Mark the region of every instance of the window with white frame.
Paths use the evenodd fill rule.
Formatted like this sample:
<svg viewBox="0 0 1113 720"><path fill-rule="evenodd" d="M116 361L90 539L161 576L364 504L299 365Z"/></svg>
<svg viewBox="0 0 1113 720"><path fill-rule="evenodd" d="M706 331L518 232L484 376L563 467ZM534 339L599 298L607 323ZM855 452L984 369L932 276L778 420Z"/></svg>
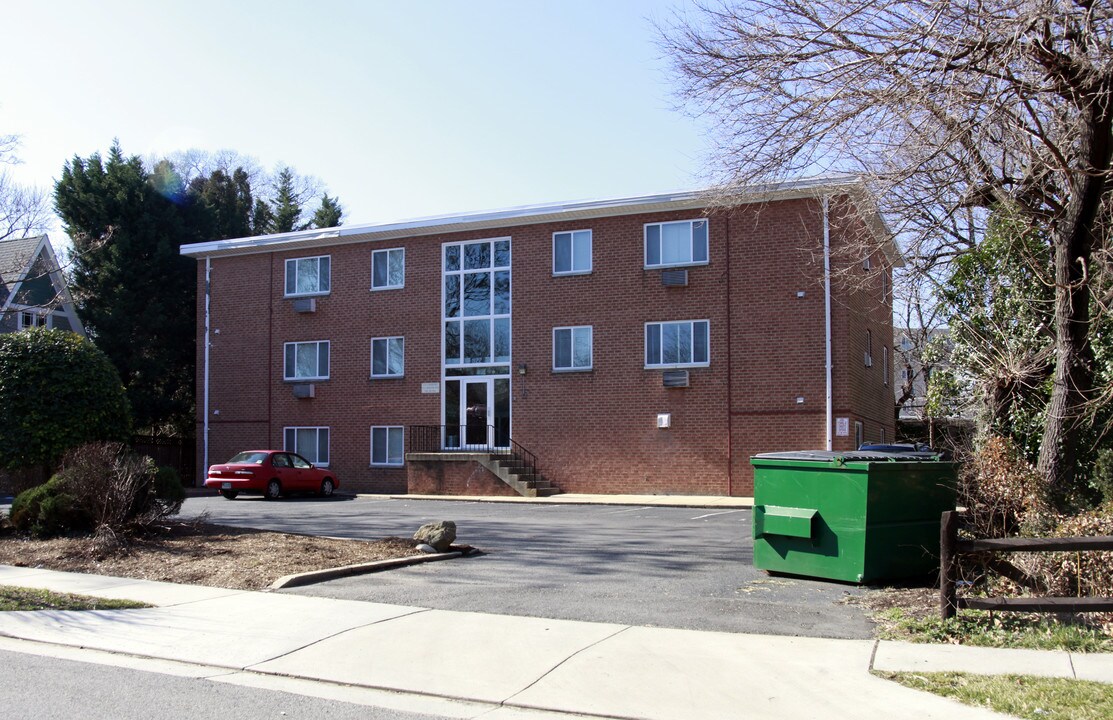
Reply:
<svg viewBox="0 0 1113 720"><path fill-rule="evenodd" d="M882 363L882 373L884 385L889 385L889 350L888 346L883 346Z"/></svg>
<svg viewBox="0 0 1113 720"><path fill-rule="evenodd" d="M855 439L855 449L860 448L864 440L864 428L863 423L859 421L855 421L854 425Z"/></svg>
<svg viewBox="0 0 1113 720"><path fill-rule="evenodd" d="M315 465L323 467L329 465L329 439L330 431L329 427L285 427L284 432L284 450L297 453Z"/></svg>
<svg viewBox="0 0 1113 720"><path fill-rule="evenodd" d="M684 221L646 224L644 228L645 238L645 267L649 268L704 264L708 263L708 221L705 219Z"/></svg>
<svg viewBox="0 0 1113 720"><path fill-rule="evenodd" d="M592 326L578 326L553 328L553 371L579 371L592 369L592 342L593 330Z"/></svg>
<svg viewBox="0 0 1113 720"><path fill-rule="evenodd" d="M883 426L880 430L879 435L880 439L880 443L883 444L887 443L887 434L886 430Z"/></svg>
<svg viewBox="0 0 1113 720"><path fill-rule="evenodd" d="M287 259L285 263L285 296L293 296L326 294L330 292L330 256Z"/></svg>
<svg viewBox="0 0 1113 720"><path fill-rule="evenodd" d="M41 327L48 328L51 326L49 314L26 310L19 313L19 330L23 330Z"/></svg>
<svg viewBox="0 0 1113 720"><path fill-rule="evenodd" d="M569 232L559 232L553 234L553 275L576 274L586 274L592 272L592 230L581 230Z"/></svg>
<svg viewBox="0 0 1113 720"><path fill-rule="evenodd" d="M865 332L866 340L864 356L864 364L866 368L872 367L872 330L866 330Z"/></svg>
<svg viewBox="0 0 1113 720"><path fill-rule="evenodd" d="M400 426L377 426L371 428L371 466L401 466L404 461L404 428Z"/></svg>
<svg viewBox="0 0 1113 720"><path fill-rule="evenodd" d="M404 287L405 253L405 248L395 248L393 249L377 250L372 252L372 290L396 289Z"/></svg>
<svg viewBox="0 0 1113 720"><path fill-rule="evenodd" d="M709 364L709 320L675 322L647 323L645 327L645 367L672 367L705 366Z"/></svg>
<svg viewBox="0 0 1113 720"><path fill-rule="evenodd" d="M399 337L372 338L371 345L371 378L386 377L400 377L404 375L404 337Z"/></svg>
<svg viewBox="0 0 1113 720"><path fill-rule="evenodd" d="M292 342L284 344L284 379L298 381L324 380L329 378L329 363L330 341L311 341L309 342Z"/></svg>

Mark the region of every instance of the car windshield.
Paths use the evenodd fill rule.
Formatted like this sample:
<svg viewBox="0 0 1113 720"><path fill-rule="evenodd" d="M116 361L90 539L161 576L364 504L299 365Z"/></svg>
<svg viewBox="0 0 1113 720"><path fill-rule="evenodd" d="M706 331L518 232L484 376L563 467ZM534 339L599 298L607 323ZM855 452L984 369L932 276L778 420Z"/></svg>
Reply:
<svg viewBox="0 0 1113 720"><path fill-rule="evenodd" d="M267 456L267 453L259 452L241 452L230 459L226 464L246 464L261 465Z"/></svg>

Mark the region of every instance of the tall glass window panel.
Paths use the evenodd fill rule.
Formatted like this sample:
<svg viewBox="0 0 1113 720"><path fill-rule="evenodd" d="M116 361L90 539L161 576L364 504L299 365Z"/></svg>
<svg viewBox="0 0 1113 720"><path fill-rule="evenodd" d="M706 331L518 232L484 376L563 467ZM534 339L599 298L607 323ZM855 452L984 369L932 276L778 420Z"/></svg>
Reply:
<svg viewBox="0 0 1113 720"><path fill-rule="evenodd" d="M461 308L460 293L460 275L446 275L444 278L444 301L445 305L444 310L446 318L459 317Z"/></svg>
<svg viewBox="0 0 1113 720"><path fill-rule="evenodd" d="M661 225L646 225L646 233L645 264L648 266L656 266L661 264Z"/></svg>
<svg viewBox="0 0 1113 720"><path fill-rule="evenodd" d="M405 252L403 248L374 251L372 255L372 289L385 289L400 288L404 286L404 262Z"/></svg>
<svg viewBox="0 0 1113 720"><path fill-rule="evenodd" d="M498 447L509 447L510 433L510 379L496 379L492 381L494 394L493 406L494 444Z"/></svg>
<svg viewBox="0 0 1113 720"><path fill-rule="evenodd" d="M494 267L510 267L510 243L507 239L493 242L494 250Z"/></svg>
<svg viewBox="0 0 1113 720"><path fill-rule="evenodd" d="M400 426L393 426L389 427L371 427L371 466L398 466L404 463L404 429Z"/></svg>
<svg viewBox="0 0 1113 720"><path fill-rule="evenodd" d="M692 224L692 262L708 262L708 222L704 220L700 221L694 221Z"/></svg>
<svg viewBox="0 0 1113 720"><path fill-rule="evenodd" d="M670 223L662 225L662 246L661 261L663 265L686 263L692 261L691 244L691 225L687 223Z"/></svg>
<svg viewBox="0 0 1113 720"><path fill-rule="evenodd" d="M587 230L559 233L554 233L554 274L589 273L592 268L591 246L592 242L592 230Z"/></svg>
<svg viewBox="0 0 1113 720"><path fill-rule="evenodd" d="M592 328L588 326L559 328L554 329L554 347L553 366L554 370L586 370L592 368Z"/></svg>
<svg viewBox="0 0 1113 720"><path fill-rule="evenodd" d="M461 423L460 408L460 380L444 380L444 418L445 447L450 448L460 447L460 427Z"/></svg>
<svg viewBox="0 0 1113 720"><path fill-rule="evenodd" d="M499 271L494 273L494 282L493 315L510 314L510 275L509 271Z"/></svg>
<svg viewBox="0 0 1113 720"><path fill-rule="evenodd" d="M461 323L458 321L448 321L444 323L444 347L445 356L444 360L445 364L459 364L461 361Z"/></svg>
<svg viewBox="0 0 1113 720"><path fill-rule="evenodd" d="M491 326L490 320L468 320L464 322L463 358L465 363L482 363L491 362L490 332Z"/></svg>
<svg viewBox="0 0 1113 720"><path fill-rule="evenodd" d="M656 365L661 363L661 324L651 324L646 326L646 365Z"/></svg>
<svg viewBox="0 0 1113 720"><path fill-rule="evenodd" d="M399 377L404 375L404 337L392 337L390 338L377 338L372 340L372 377Z"/></svg>
<svg viewBox="0 0 1113 720"><path fill-rule="evenodd" d="M460 268L460 246L457 245L445 246L445 271L458 271Z"/></svg>
<svg viewBox="0 0 1113 720"><path fill-rule="evenodd" d="M491 244L487 242L464 244L464 270L485 269L490 268L491 264Z"/></svg>
<svg viewBox="0 0 1113 720"><path fill-rule="evenodd" d="M329 344L327 340L320 342L288 343L284 345L284 378L288 380L303 380L324 379L328 378L329 370Z"/></svg>
<svg viewBox="0 0 1113 720"><path fill-rule="evenodd" d="M493 321L494 336L493 341L494 346L493 351L493 358L494 362L509 362L511 353L510 319L506 318L498 318Z"/></svg>
<svg viewBox="0 0 1113 720"><path fill-rule="evenodd" d="M464 273L464 288L463 307L465 316L482 316L491 314L491 289L490 285L491 275L487 273Z"/></svg>

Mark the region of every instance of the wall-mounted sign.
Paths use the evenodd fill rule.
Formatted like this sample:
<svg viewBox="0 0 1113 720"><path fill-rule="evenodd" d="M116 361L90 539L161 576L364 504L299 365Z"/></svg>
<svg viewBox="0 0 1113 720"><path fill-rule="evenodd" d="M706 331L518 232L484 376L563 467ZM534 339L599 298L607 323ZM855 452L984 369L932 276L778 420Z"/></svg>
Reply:
<svg viewBox="0 0 1113 720"><path fill-rule="evenodd" d="M849 419L844 417L836 418L836 435L842 437L849 436Z"/></svg>
<svg viewBox="0 0 1113 720"><path fill-rule="evenodd" d="M421 388L421 392L424 394L439 394L440 388L440 383L436 382L430 382L428 383L422 383Z"/></svg>

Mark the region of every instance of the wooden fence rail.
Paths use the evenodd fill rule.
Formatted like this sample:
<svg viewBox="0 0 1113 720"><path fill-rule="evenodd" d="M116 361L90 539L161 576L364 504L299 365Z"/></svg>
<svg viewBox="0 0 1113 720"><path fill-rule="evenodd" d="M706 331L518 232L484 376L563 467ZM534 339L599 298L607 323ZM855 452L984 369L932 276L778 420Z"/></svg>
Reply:
<svg viewBox="0 0 1113 720"><path fill-rule="evenodd" d="M943 619L954 617L958 609L973 609L1032 612L1113 612L1113 597L1085 597L959 598L956 592L957 555L984 552L1037 552L1113 550L1113 536L1045 538L1019 538L958 540L959 512L947 511L942 514L940 537L940 614Z"/></svg>

